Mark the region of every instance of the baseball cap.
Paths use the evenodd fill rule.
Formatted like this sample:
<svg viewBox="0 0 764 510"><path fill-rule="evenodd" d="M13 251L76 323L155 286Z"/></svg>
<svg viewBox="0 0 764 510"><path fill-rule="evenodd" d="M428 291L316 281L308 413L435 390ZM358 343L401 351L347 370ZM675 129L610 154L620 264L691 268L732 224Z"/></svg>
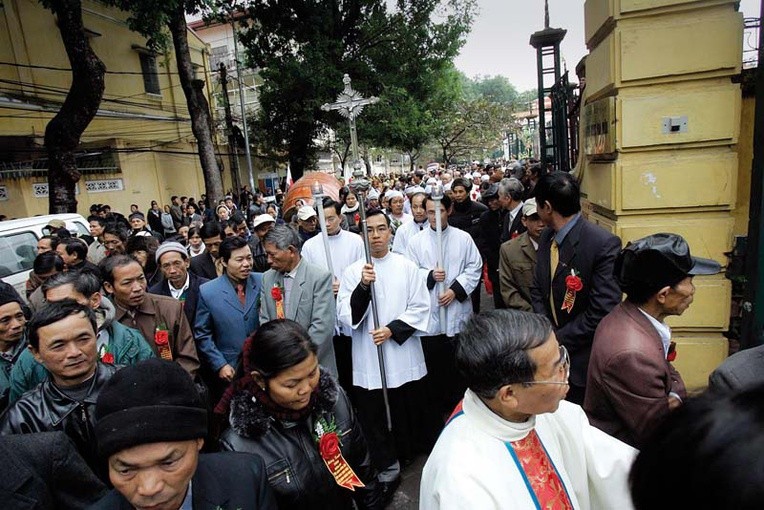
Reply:
<svg viewBox="0 0 764 510"><path fill-rule="evenodd" d="M312 217L316 216L316 211L312 207L308 206L303 206L299 208L297 215L298 219L304 221Z"/></svg>

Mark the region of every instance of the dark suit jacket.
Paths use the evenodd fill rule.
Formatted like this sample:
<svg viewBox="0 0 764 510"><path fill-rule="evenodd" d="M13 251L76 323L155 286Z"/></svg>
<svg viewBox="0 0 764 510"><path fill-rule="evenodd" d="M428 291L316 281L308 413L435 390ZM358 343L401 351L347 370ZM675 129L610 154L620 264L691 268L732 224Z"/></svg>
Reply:
<svg viewBox="0 0 764 510"><path fill-rule="evenodd" d="M540 238L533 286L531 290L533 312L544 314L552 321L558 341L567 347L571 357L571 385L585 387L589 359L593 337L600 320L612 310L621 300L621 291L613 275L614 261L621 248L620 239L581 217L568 234L560 247L559 262L554 278L550 278L550 246L555 233L551 228L545 229ZM571 275L573 269L583 282L583 289L577 293L571 312L561 310L566 292L566 277ZM550 306L550 293L552 287L556 314L559 323L555 325Z"/></svg>
<svg viewBox="0 0 764 510"><path fill-rule="evenodd" d="M206 251L200 255L191 258L190 271L198 276L205 278L208 280L213 280L218 277L215 264L209 253Z"/></svg>
<svg viewBox="0 0 764 510"><path fill-rule="evenodd" d="M503 243L516 237L525 232L527 229L522 223L522 209L520 209L514 218L511 224L508 222L509 216L509 212L507 211L504 216L501 238L501 242Z"/></svg>
<svg viewBox="0 0 764 510"><path fill-rule="evenodd" d="M664 348L657 330L635 304L626 301L617 306L600 322L595 335L590 359L584 407L591 424L611 435L639 449L649 434L669 412L667 396L672 391L684 399L686 395L685 387L680 375L666 359Z"/></svg>
<svg viewBox="0 0 764 510"><path fill-rule="evenodd" d="M183 310L192 328L195 321L200 286L210 280L206 278L198 276L189 271L189 285L183 305ZM169 288L169 284L167 280L163 280L148 289L149 293L171 297L172 295Z"/></svg>
<svg viewBox="0 0 764 510"><path fill-rule="evenodd" d="M716 391L731 391L735 392L755 386L764 383L764 345L748 349L735 353L722 363L709 377L709 389Z"/></svg>
<svg viewBox="0 0 764 510"><path fill-rule="evenodd" d="M4 509L21 510L65 509L74 510L87 508L95 502L106 492L106 486L96 477L76 450L70 439L62 432L47 432L34 434L12 435L0 437L0 504Z"/></svg>
<svg viewBox="0 0 764 510"><path fill-rule="evenodd" d="M204 454L199 456L199 462L192 480L192 502L194 510L277 510L274 496L265 476L265 467L261 458L252 454L227 452L227 453ZM116 490L113 490L89 509L93 510L133 510L133 506Z"/></svg>

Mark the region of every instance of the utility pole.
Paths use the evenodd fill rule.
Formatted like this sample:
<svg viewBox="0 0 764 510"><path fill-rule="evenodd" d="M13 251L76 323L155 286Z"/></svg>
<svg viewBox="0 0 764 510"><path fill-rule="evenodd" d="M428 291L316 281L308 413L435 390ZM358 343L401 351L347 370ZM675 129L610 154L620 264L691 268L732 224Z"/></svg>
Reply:
<svg viewBox="0 0 764 510"><path fill-rule="evenodd" d="M234 56L235 60L240 103L243 133L245 144L245 150L250 190L253 194L255 191L255 186L250 147L245 107L243 84L241 74L238 49L237 32L235 22L232 15L231 23L234 48ZM254 75L253 77L253 85L254 83Z"/></svg>
<svg viewBox="0 0 764 510"><path fill-rule="evenodd" d="M232 177L232 184L237 193L241 188L239 174L239 167L237 146L237 142L235 134L227 85L228 84L227 69L224 62L220 62L219 65L220 80L222 91L224 105L226 129L228 135L228 139L230 162Z"/></svg>

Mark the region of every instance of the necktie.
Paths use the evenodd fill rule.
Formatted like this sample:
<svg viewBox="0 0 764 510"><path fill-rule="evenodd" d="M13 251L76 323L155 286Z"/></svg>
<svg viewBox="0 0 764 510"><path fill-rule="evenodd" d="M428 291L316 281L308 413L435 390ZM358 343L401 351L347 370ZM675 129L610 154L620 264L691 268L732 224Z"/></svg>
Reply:
<svg viewBox="0 0 764 510"><path fill-rule="evenodd" d="M240 302L242 306L244 306L246 302L246 297L244 289L244 284L240 283L238 283L236 287L237 295Z"/></svg>
<svg viewBox="0 0 764 510"><path fill-rule="evenodd" d="M550 292L549 297L552 316L555 326L558 326L553 293L553 281L559 262L559 246L554 238L550 247Z"/></svg>

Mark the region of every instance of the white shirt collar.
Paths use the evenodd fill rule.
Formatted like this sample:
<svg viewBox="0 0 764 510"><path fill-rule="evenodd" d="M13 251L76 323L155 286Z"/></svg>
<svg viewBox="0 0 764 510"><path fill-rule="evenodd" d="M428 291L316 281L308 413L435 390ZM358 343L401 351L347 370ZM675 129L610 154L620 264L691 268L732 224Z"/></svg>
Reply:
<svg viewBox="0 0 764 510"><path fill-rule="evenodd" d="M300 259L300 260L294 268L289 272L284 274L284 277L295 278L296 276L297 271L300 266L301 262L302 264L302 259Z"/></svg>
<svg viewBox="0 0 764 510"><path fill-rule="evenodd" d="M537 251L539 246L537 242L532 238L529 235L528 237L534 249L535 250Z"/></svg>
<svg viewBox="0 0 764 510"><path fill-rule="evenodd" d="M185 291L189 288L190 282L190 274L187 273L187 277L183 286L179 289L175 289L171 282L168 279L168 285L171 295L175 300L179 299Z"/></svg>
<svg viewBox="0 0 764 510"><path fill-rule="evenodd" d="M646 317L655 328L660 336L661 340L664 350L664 356L667 355L669 348L671 340L671 330L669 326L664 323L659 321L649 314L640 308L638 308L641 313Z"/></svg>

